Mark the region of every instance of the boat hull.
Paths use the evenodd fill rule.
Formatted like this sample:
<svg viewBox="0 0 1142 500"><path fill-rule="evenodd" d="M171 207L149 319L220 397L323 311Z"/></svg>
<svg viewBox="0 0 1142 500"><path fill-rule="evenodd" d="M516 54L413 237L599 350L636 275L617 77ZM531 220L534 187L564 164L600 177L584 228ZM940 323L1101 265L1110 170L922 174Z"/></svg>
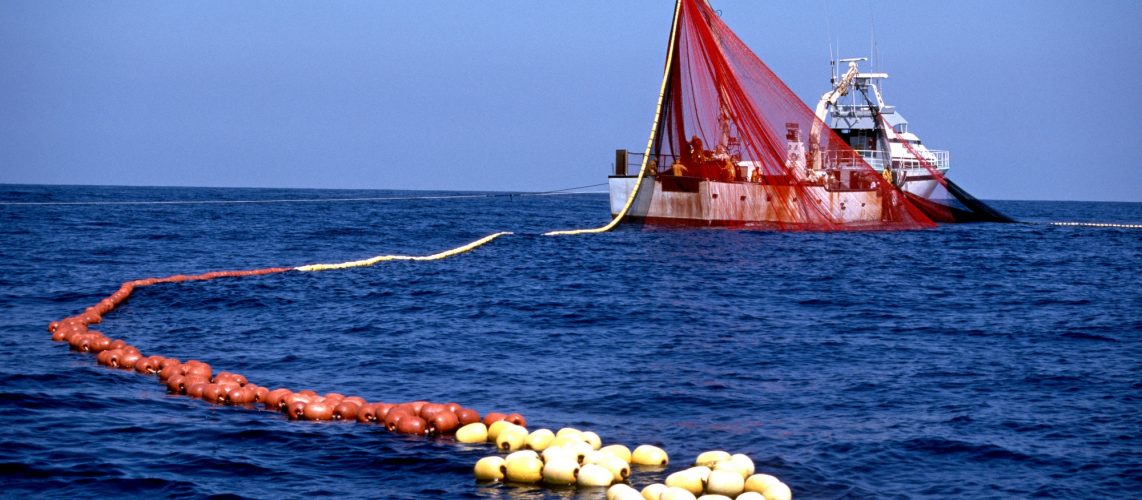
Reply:
<svg viewBox="0 0 1142 500"><path fill-rule="evenodd" d="M901 187L902 190L925 199L930 199L939 183L932 175L925 175L907 179Z"/></svg>
<svg viewBox="0 0 1142 500"><path fill-rule="evenodd" d="M878 190L831 191L819 186L766 185L746 182L722 182L696 178L664 176L645 178L628 214L629 219L657 224L719 226L769 225L790 226L830 223L857 225L861 223L878 223L882 221L884 201ZM636 177L612 176L609 180L611 214L616 216L626 203L636 181ZM805 196L810 200L797 200Z"/></svg>

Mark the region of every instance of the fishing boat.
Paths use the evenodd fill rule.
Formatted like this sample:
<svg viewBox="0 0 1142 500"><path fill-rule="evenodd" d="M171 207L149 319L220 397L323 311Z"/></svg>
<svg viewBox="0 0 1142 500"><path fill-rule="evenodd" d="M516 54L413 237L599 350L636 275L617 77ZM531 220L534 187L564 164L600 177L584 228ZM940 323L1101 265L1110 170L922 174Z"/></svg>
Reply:
<svg viewBox="0 0 1142 500"><path fill-rule="evenodd" d="M901 115L883 102L877 82L888 74L860 72L858 59L842 60L849 66L844 75L833 74L832 88L824 94L815 111L807 107L729 28L706 0L677 0L661 87L650 136L642 154L618 149L609 182L610 206L615 219L674 225L745 226L822 230L922 228L957 219L960 208L930 200L937 189L950 184L944 176L949 167L949 152L926 149Z"/></svg>
<svg viewBox="0 0 1142 500"><path fill-rule="evenodd" d="M827 222L852 226L877 225L889 218L892 207L904 203L903 197L885 186L890 185L888 179L872 172L856 155L833 152L816 164L807 159L801 129L791 122L786 135L788 173L769 174L759 160L747 160L725 143L718 143L713 150L695 146L692 153L680 155L664 172L654 168L658 161L652 158L646 174L649 179L642 183L627 216L630 220L669 225L754 226L772 225L793 227ZM624 172L635 155L624 149L616 152L616 174L609 177L611 215L618 215L630 197L639 176Z"/></svg>
<svg viewBox="0 0 1142 500"><path fill-rule="evenodd" d="M814 111L819 123L824 123L859 155L866 164L895 186L914 205L933 221L945 223L964 222L1016 222L970 194L947 177L950 166L950 151L929 149L910 128L907 120L891 105L885 103L879 81L888 78L888 74L881 72L868 73L860 71L859 64L868 58L850 58L832 62L832 88L821 97ZM837 74L838 63L848 65L844 75Z"/></svg>
<svg viewBox="0 0 1142 500"><path fill-rule="evenodd" d="M879 81L888 78L888 74L881 72L870 73L861 71L858 64L868 58L850 58L832 62L832 88L822 96L815 109L816 117L853 148L870 167L891 181L903 191L926 199L932 196L939 184L937 176L946 177L950 166L950 151L929 149L909 127L908 121L892 106L885 103ZM848 65L843 75L837 73L838 63Z"/></svg>

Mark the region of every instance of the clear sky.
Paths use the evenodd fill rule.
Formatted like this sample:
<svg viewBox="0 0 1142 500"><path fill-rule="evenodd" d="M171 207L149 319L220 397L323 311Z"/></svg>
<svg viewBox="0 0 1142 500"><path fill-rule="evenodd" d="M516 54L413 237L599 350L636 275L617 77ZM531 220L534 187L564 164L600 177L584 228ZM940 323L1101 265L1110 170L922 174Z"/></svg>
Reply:
<svg viewBox="0 0 1142 500"><path fill-rule="evenodd" d="M540 191L605 182L615 148L643 149L653 115L674 1L602 1L105 1L3 0L0 9L0 183L283 187ZM712 0L726 22L811 106L828 87L828 39L839 41L842 56L868 56L873 25L880 57L877 69L890 73L884 92L929 147L952 150L952 178L982 198L1142 201L1142 1L808 1Z"/></svg>

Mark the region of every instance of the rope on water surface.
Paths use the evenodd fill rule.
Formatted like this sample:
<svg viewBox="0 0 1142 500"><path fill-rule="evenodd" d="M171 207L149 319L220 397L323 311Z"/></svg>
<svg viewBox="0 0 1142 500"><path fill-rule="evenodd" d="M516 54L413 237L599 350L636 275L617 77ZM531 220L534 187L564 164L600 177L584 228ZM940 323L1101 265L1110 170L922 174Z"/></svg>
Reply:
<svg viewBox="0 0 1142 500"><path fill-rule="evenodd" d="M383 255L363 260L332 264L315 264L297 267L277 267L237 271L218 271L195 275L182 275L127 281L115 292L79 314L51 322L48 327L52 340L67 343L72 350L95 355L100 365L156 376L171 394L184 395L216 404L250 407L255 404L264 405L267 410L284 413L292 420L340 420L382 424L387 430L404 434L451 435L460 443L493 443L499 452L519 451L526 442L532 447L532 434L550 437L542 446L555 445L556 437L550 430L542 429L529 433L523 415L491 412L484 415L455 403L433 403L425 400L401 403L367 402L364 398L331 393L322 396L313 391L305 390L295 392L285 388L274 389L254 384L240 374L214 371L210 365L196 360L182 360L156 355L145 356L138 348L89 328L121 304L138 288L164 283L211 280L219 278L267 275L292 271L318 271L368 266L387 261L435 261L470 252L510 232L499 232L451 249L424 256ZM654 446L641 446L633 452L620 444L609 447L624 450L627 458L616 470L622 470L590 486L609 486L614 482L623 482L630 473L630 464L666 465L666 452ZM483 477L476 466L478 480L487 481L540 482L518 476L515 466L500 458L504 465L496 468L497 477ZM596 433L584 432L579 446L592 446L586 435L594 435L594 450L599 450L602 444Z"/></svg>
<svg viewBox="0 0 1142 500"><path fill-rule="evenodd" d="M1082 227L1118 228L1135 229L1142 229L1142 224L1131 224L1109 223L1099 223L1077 222L1051 222L1050 225L1057 226Z"/></svg>
<svg viewBox="0 0 1142 500"><path fill-rule="evenodd" d="M362 260L331 264L312 264L293 268L293 270L307 272L332 270L371 266L380 262L393 261L429 261L440 260L471 251L492 241L501 236L514 234L510 232L497 232L456 248L425 256L391 255L382 255Z"/></svg>
<svg viewBox="0 0 1142 500"><path fill-rule="evenodd" d="M343 202L419 200L433 200L483 198L490 197L494 195L478 194L480 195L446 195L395 197L367 197L345 198L308 198L286 199L240 200L149 200L127 201L83 201L61 202L0 202L0 205L11 206L36 206L45 205L49 206L60 205L70 206L77 205L197 205L220 204L267 204L290 203Z"/></svg>
<svg viewBox="0 0 1142 500"><path fill-rule="evenodd" d="M200 205L223 204L265 204L298 203L347 202L384 201L435 200L470 199L482 198L548 196L585 194L572 191L603 186L607 183L599 183L590 185L579 186L548 191L475 194L405 196L333 198L298 198L227 200L147 200L125 201L66 201L34 202L0 201L0 206L49 206L120 205Z"/></svg>
<svg viewBox="0 0 1142 500"><path fill-rule="evenodd" d="M452 249L424 256L383 255L363 260L332 264L314 264L297 267L276 267L237 271L224 271L127 281L116 292L80 313L48 324L53 340L66 343L74 350L95 355L100 365L156 376L171 394L183 395L216 404L249 407L262 404L267 410L284 413L292 420L338 420L380 424L390 432L418 435L450 435L457 443L491 443L499 453L515 452L502 459L499 455L484 457L473 467L478 481L528 484L551 483L553 477L563 478L559 484L577 484L581 487L609 487L608 496L621 490L629 498L642 496L626 483L634 466L661 468L670 462L665 450L653 445L641 445L632 450L620 444L605 446L596 433L564 427L557 434L548 429L528 430L523 415L491 412L484 415L456 403L433 403L425 400L400 403L368 402L362 397L329 393L323 396L309 390L274 389L254 384L238 373L215 372L210 365L196 360L182 360L155 355L147 356L123 340L110 338L88 326L99 322L140 287L158 284L283 273L329 270L368 266L387 261L436 261L472 251L510 232L498 232ZM789 498L789 487L771 475L755 474L753 460L746 456L720 452L742 472L730 472L741 485L736 486L738 493L751 481L758 482L757 490L787 492L777 500ZM556 450L548 456L548 448Z"/></svg>
<svg viewBox="0 0 1142 500"><path fill-rule="evenodd" d="M74 350L98 355L99 364L158 376L172 394L183 394L220 404L245 405L264 402L268 409L287 411L291 419L325 420L334 419L356 419L362 422L383 422L389 430L413 434L430 432L450 434L461 425L480 421L479 413L454 403L440 404L421 402L367 404L363 398L347 398L335 393L322 397L311 391L270 390L250 383L245 377L227 372L214 373L209 365L195 360L182 361L157 355L145 356L136 348L122 340L109 338L100 332L89 329L89 325L101 323L104 316L119 306L138 288L164 283L176 283L234 277L258 276L296 271L314 271L369 266L379 262L397 260L430 261L443 259L471 251L509 233L499 232L454 248L426 256L384 255L364 260L333 264L319 264L297 267L274 267L250 270L218 271L194 275L176 275L127 281L115 292L79 314L51 322L48 327L54 341L66 342ZM419 418L401 424L396 417L386 418L390 409L417 406L414 416ZM522 426L527 421L517 413L508 415L492 412L483 419L488 424L497 419L504 419ZM438 418L440 412L427 416L419 407L431 405L448 408L449 415ZM352 404L353 408L345 407L342 403ZM368 410L378 414L364 414Z"/></svg>

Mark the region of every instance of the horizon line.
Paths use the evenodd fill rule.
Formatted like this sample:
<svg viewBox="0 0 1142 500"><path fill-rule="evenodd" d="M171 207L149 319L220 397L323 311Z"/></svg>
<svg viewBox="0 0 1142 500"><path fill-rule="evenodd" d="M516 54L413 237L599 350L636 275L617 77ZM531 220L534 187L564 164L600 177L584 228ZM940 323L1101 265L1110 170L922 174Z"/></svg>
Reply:
<svg viewBox="0 0 1142 500"><path fill-rule="evenodd" d="M79 187L124 188L160 188L264 190L270 189L328 191L380 191L454 193L492 193L500 195L527 195L531 196L549 194L608 194L610 191L574 191L606 184L602 183L585 186L533 191L514 190L476 189L469 190L416 188L337 188L327 187L265 186L200 186L178 185L143 185L121 184L79 184L23 183L0 182L0 186ZM1125 200L1061 199L994 198L993 198L981 198L989 201L1014 202L1067 202L1090 203L1142 203L1142 200L1132 201ZM317 199L313 201L335 201L331 199ZM237 202L241 200L221 200L227 202ZM141 203L139 202L109 202L113 203ZM262 200L250 200L250 202L266 202ZM70 203L68 202L49 202L53 203ZM39 204L43 203L27 202Z"/></svg>

